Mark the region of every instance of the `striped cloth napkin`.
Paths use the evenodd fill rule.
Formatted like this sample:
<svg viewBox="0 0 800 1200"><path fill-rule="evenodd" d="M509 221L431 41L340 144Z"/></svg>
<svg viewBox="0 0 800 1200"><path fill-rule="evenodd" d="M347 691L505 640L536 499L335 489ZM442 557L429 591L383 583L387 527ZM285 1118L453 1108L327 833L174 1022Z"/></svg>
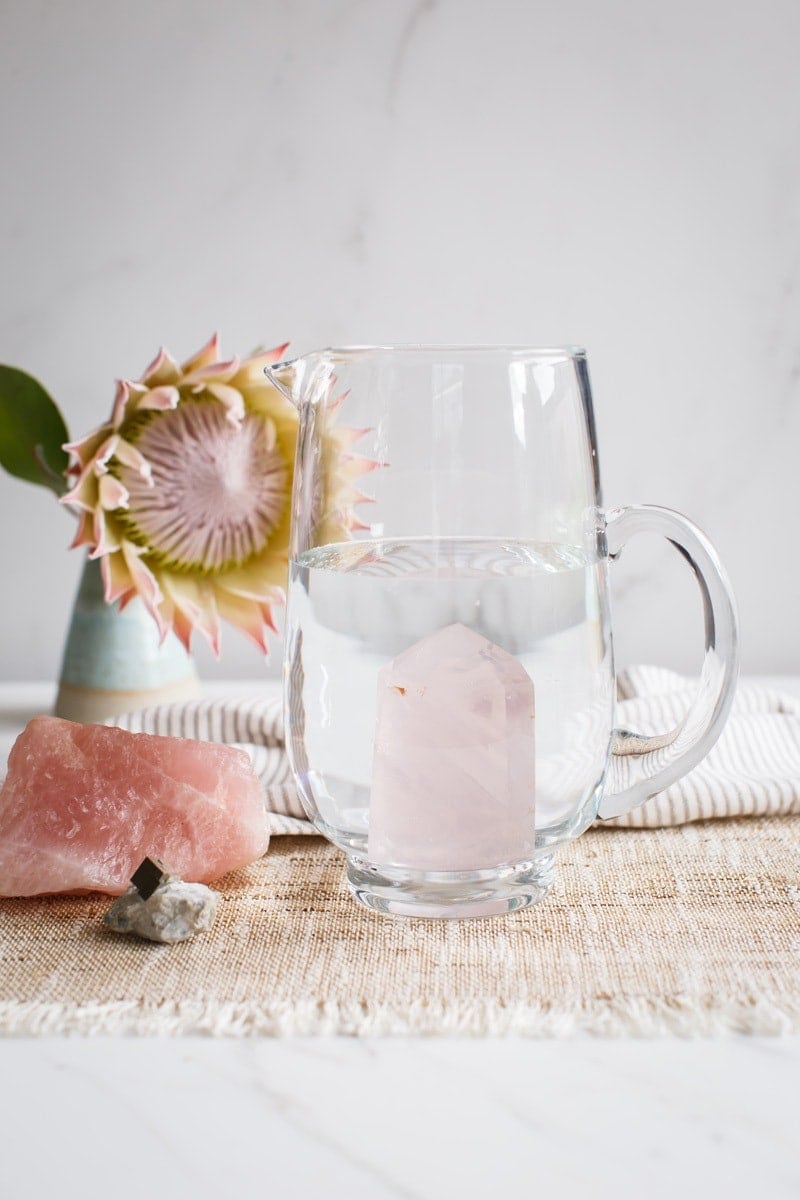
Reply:
<svg viewBox="0 0 800 1200"><path fill-rule="evenodd" d="M629 814L604 823L634 828L658 828L711 818L800 812L800 702L752 684L739 687L728 723L717 745L691 773ZM281 702L252 699L194 700L142 710L107 722L129 730L234 744L248 753L263 784L273 834L314 833L313 826L306 820L285 754ZM679 724L693 697L694 682L667 669L640 665L618 675L617 725L648 736L662 734ZM626 757L612 757L608 787L613 791L625 786Z"/></svg>
<svg viewBox="0 0 800 1200"><path fill-rule="evenodd" d="M660 828L711 818L800 813L800 701L751 683L738 687L729 719L717 744L692 772L630 813L602 824L634 828ZM662 734L678 725L694 697L697 682L665 669L652 666L637 666L620 673L617 680L616 725L647 735ZM609 791L621 790L626 784L627 757L612 756L608 784Z"/></svg>

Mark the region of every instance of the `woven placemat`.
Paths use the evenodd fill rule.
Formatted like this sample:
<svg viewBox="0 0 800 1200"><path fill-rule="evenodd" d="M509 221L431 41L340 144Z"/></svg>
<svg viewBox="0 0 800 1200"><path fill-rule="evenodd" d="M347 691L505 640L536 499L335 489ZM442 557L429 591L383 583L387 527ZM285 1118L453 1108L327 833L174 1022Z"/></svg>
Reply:
<svg viewBox="0 0 800 1200"><path fill-rule="evenodd" d="M342 856L321 838L275 838L266 859L222 881L220 913L213 931L177 947L154 946L107 932L99 924L109 899L97 896L0 902L0 1031L10 1034L99 1033L265 1035L346 1034L480 1034L565 1035L581 1031L603 1035L742 1031L770 1033L800 1030L800 816L700 823L682 828L638 832L610 829L591 831L561 854L552 896L534 910L491 920L444 922L383 918L356 905L344 886Z"/></svg>

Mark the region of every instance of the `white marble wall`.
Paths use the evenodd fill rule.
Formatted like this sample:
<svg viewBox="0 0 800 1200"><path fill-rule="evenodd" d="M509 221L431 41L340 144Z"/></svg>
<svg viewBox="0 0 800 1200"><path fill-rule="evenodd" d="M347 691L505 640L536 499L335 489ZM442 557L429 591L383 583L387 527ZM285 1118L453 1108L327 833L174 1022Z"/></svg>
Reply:
<svg viewBox="0 0 800 1200"><path fill-rule="evenodd" d="M98 422L110 405L113 377L138 373L162 340L182 356L219 326L231 351L291 338L297 350L350 341L583 342L590 350L607 501L649 500L685 509L712 533L728 565L740 600L745 669L798 672L800 380L800 7L795 0L673 0L668 5L644 0L293 0L140 0L29 1L5 6L0 43L0 232L4 285L0 291L0 359L28 367L57 395L75 434ZM43 492L3 476L0 480L0 678L48 677L55 672L80 560L66 552L71 522ZM616 571L619 656L691 667L698 661L700 625L692 585L676 555L634 546ZM257 653L231 630L219 666L202 659L206 673L254 675L262 668Z"/></svg>

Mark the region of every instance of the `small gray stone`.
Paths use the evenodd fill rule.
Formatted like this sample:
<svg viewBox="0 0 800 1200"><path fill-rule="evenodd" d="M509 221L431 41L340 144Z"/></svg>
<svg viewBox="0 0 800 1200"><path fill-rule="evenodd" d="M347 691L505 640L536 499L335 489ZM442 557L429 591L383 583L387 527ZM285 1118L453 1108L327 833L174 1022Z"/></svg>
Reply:
<svg viewBox="0 0 800 1200"><path fill-rule="evenodd" d="M145 939L166 944L176 944L211 928L216 914L218 895L205 885L185 882L173 877L168 877L146 900L142 899L136 887L131 888L114 902L104 918L104 925L118 932L134 933Z"/></svg>

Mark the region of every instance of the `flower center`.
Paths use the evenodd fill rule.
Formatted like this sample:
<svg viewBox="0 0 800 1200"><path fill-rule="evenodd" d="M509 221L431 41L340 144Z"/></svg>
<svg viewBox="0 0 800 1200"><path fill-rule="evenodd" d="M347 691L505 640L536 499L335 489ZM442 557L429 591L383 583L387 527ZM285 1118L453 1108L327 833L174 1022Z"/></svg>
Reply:
<svg viewBox="0 0 800 1200"><path fill-rule="evenodd" d="M264 548L282 514L286 500L287 467L275 444L273 423L248 412L239 426L231 425L221 404L203 399L182 401L175 410L156 414L144 424L136 437L136 446L152 467L152 488L135 470L119 465L119 478L130 493L130 507L122 517L135 541L146 546L156 560L170 566L213 573L239 565Z"/></svg>

